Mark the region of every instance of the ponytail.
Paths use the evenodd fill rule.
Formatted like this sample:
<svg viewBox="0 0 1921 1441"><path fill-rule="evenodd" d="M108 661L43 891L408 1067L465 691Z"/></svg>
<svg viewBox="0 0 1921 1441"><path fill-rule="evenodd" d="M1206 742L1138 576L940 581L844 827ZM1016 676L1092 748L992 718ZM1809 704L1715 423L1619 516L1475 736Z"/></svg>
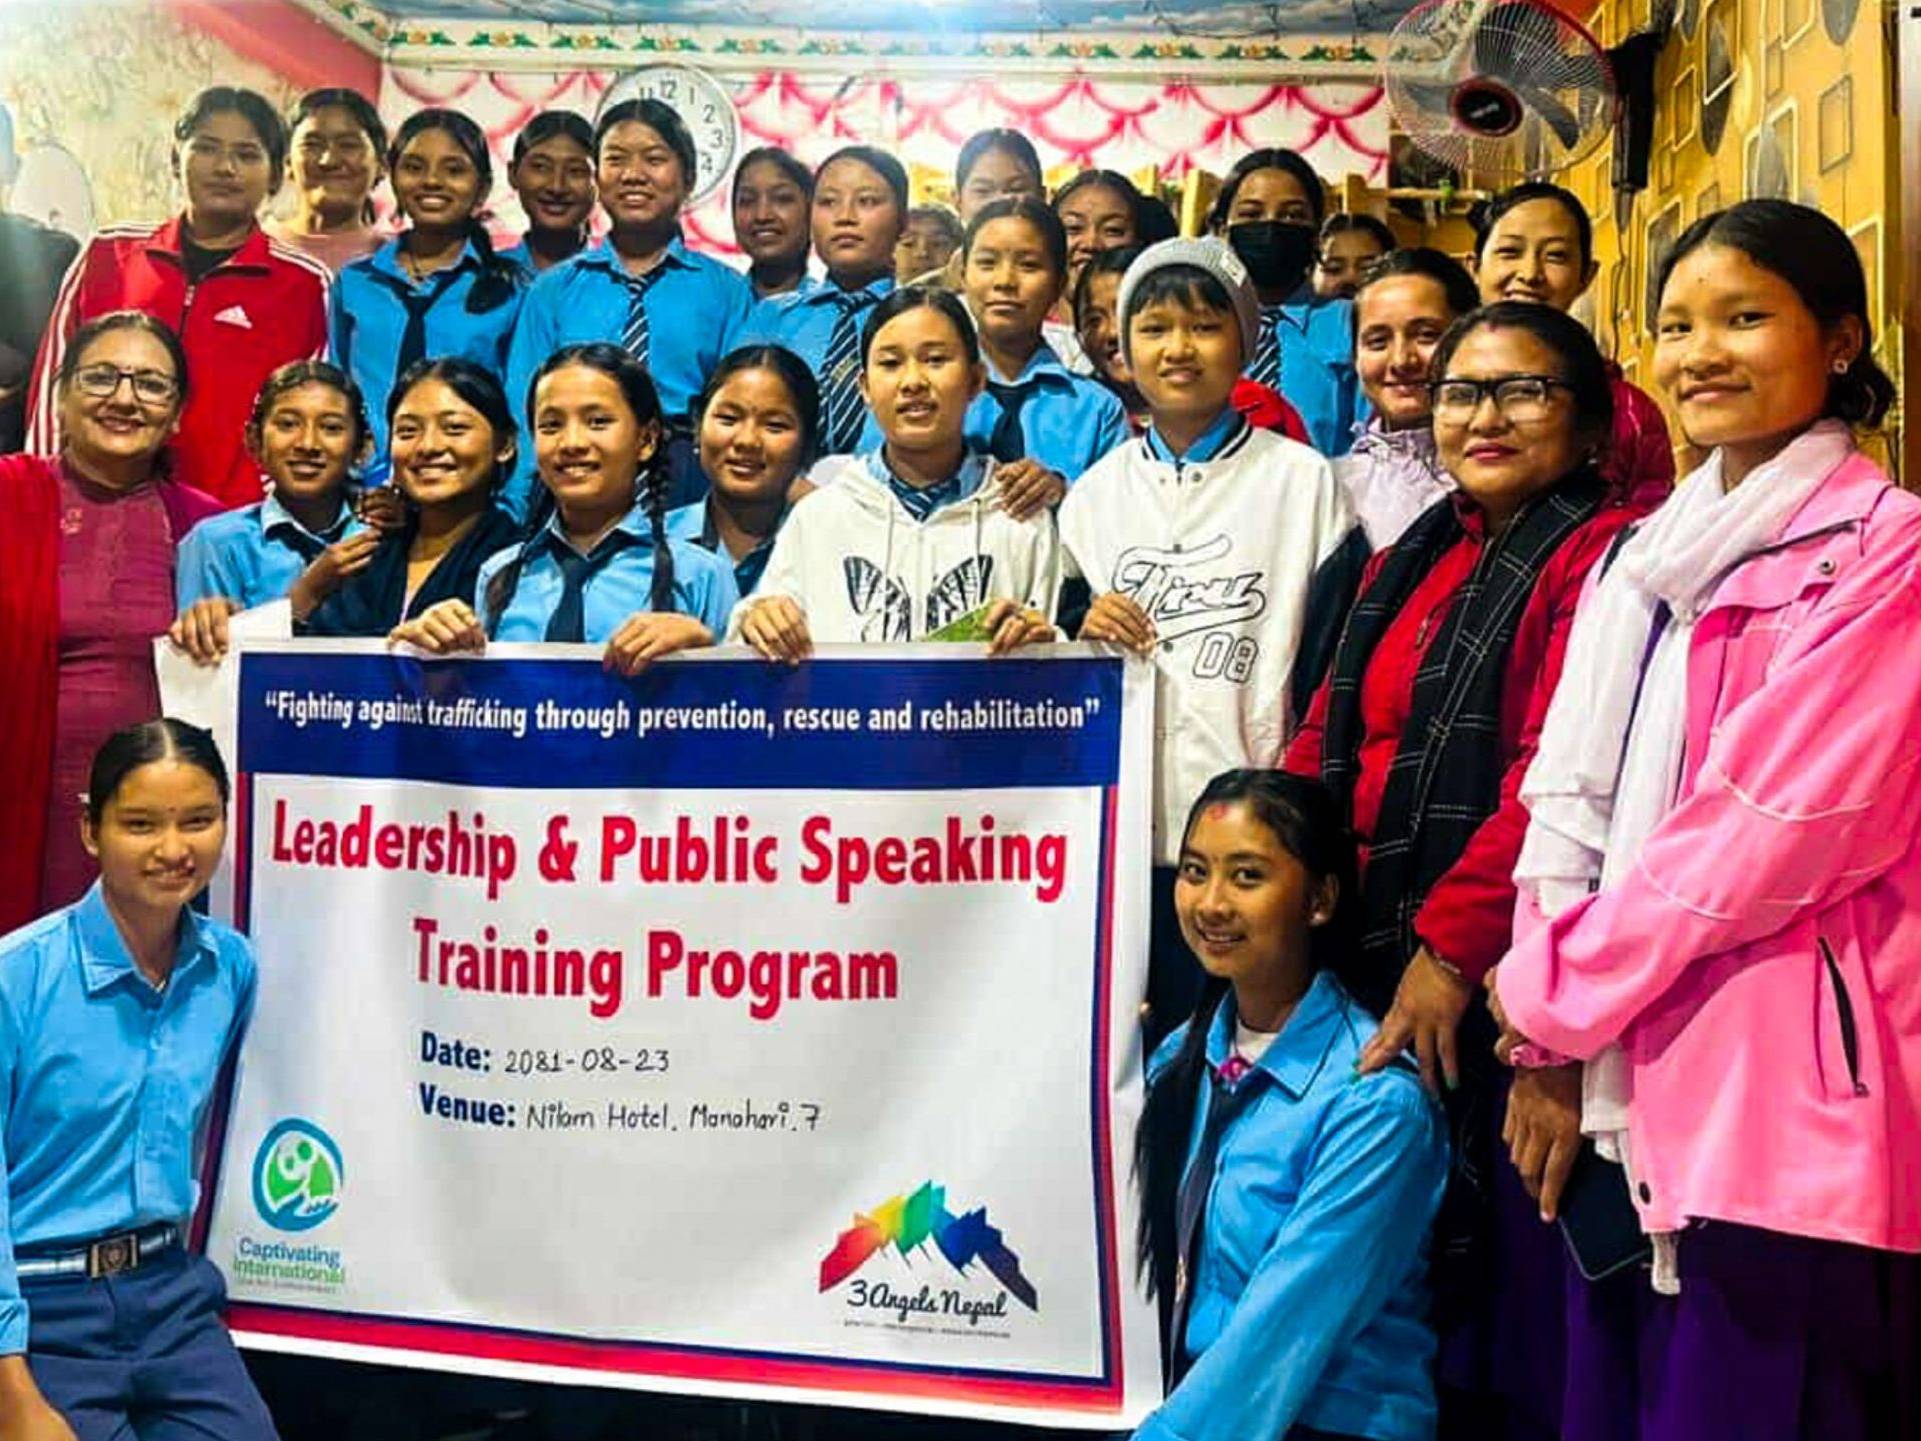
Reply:
<svg viewBox="0 0 1921 1441"><path fill-rule="evenodd" d="M548 522L555 508L552 492L542 485L536 488L524 534L510 561L495 572L488 582L483 597L483 626L490 640L496 635L500 622L516 594L525 566L537 548L543 544Z"/></svg>
<svg viewBox="0 0 1921 1441"><path fill-rule="evenodd" d="M468 219L467 237L479 256L481 268L480 275L466 297L465 308L469 314L479 314L493 311L508 303L523 286L525 278L517 264L501 256L495 251L486 228L477 217Z"/></svg>
<svg viewBox="0 0 1921 1441"><path fill-rule="evenodd" d="M675 569L670 545L665 529L666 502L671 481L670 468L667 457L667 437L663 430L661 441L641 472L639 502L645 506L650 528L653 552L650 609L656 612L671 613L675 611Z"/></svg>
<svg viewBox="0 0 1921 1441"><path fill-rule="evenodd" d="M1136 1262L1149 1294L1160 1302L1164 1328L1170 1316L1178 1257L1177 1211L1180 1185L1193 1132L1197 1103L1208 1069L1206 1057L1208 1038L1221 1004L1230 994L1230 982L1211 974L1205 978L1194 1013L1173 1060L1149 1086L1137 1131L1134 1166L1140 1197ZM1170 1355L1176 1338L1168 1338Z"/></svg>

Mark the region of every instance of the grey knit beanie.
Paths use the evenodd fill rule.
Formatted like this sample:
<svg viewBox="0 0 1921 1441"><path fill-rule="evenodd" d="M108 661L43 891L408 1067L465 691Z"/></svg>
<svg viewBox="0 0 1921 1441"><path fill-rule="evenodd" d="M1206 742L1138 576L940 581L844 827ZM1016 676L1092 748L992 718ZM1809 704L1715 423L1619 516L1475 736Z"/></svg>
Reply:
<svg viewBox="0 0 1921 1441"><path fill-rule="evenodd" d="M1240 330L1243 367L1251 360L1259 332L1260 304L1246 266L1225 241L1212 237L1179 237L1158 242L1148 247L1127 269L1118 289L1117 306L1123 358L1132 361L1128 341L1134 297L1143 281L1149 274L1172 267L1192 267L1209 275L1220 283L1232 302Z"/></svg>

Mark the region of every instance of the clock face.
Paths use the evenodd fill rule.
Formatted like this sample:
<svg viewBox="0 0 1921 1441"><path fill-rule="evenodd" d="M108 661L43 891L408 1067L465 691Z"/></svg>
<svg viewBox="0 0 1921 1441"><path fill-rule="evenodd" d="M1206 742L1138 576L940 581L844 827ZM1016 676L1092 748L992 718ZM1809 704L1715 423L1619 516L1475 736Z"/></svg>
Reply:
<svg viewBox="0 0 1921 1441"><path fill-rule="evenodd" d="M672 108L686 125L694 141L698 166L688 203L697 203L715 190L727 177L738 148L739 128L736 110L724 85L706 72L682 66L658 65L635 69L616 79L602 97L596 117L617 104L634 99L654 99Z"/></svg>

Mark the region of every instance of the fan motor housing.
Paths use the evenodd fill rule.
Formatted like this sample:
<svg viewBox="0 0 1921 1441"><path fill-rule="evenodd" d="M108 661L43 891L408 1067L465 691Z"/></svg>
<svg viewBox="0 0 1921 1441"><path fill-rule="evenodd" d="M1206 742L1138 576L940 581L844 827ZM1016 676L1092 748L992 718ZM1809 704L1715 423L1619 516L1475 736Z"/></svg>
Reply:
<svg viewBox="0 0 1921 1441"><path fill-rule="evenodd" d="M1511 90L1485 77L1477 77L1463 82L1454 89L1449 102L1451 115L1463 129L1476 136L1488 138L1502 138L1515 132L1520 126L1525 114L1522 104Z"/></svg>

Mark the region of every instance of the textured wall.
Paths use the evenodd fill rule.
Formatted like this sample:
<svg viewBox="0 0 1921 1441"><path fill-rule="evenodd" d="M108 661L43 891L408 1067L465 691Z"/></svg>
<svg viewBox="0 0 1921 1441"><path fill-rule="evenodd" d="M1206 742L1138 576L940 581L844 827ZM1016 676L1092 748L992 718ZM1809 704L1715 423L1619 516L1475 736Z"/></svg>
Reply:
<svg viewBox="0 0 1921 1441"><path fill-rule="evenodd" d="M1902 352L1895 125L1891 117L1895 72L1880 7L1869 0L1678 0L1679 21L1657 68L1657 116L1650 188L1639 199L1624 229L1615 223L1607 147L1564 179L1588 204L1597 221L1597 253L1604 269L1595 286L1595 326L1626 368L1652 390L1648 288L1664 243L1705 213L1743 198L1767 194L1815 205L1841 224L1854 239L1868 272L1878 357L1898 380ZM1648 0L1602 0L1590 22L1604 44L1616 44L1647 19ZM1879 450L1898 450L1898 415Z"/></svg>
<svg viewBox="0 0 1921 1441"><path fill-rule="evenodd" d="M172 7L153 0L114 0L110 3L35 2L0 4L0 97L14 110L19 148L55 141L74 154L91 180L97 224L161 219L180 203L171 168L171 122L197 90L211 83L234 83L257 89L282 107L293 100L297 87L273 71L253 62L201 30L176 20Z"/></svg>

